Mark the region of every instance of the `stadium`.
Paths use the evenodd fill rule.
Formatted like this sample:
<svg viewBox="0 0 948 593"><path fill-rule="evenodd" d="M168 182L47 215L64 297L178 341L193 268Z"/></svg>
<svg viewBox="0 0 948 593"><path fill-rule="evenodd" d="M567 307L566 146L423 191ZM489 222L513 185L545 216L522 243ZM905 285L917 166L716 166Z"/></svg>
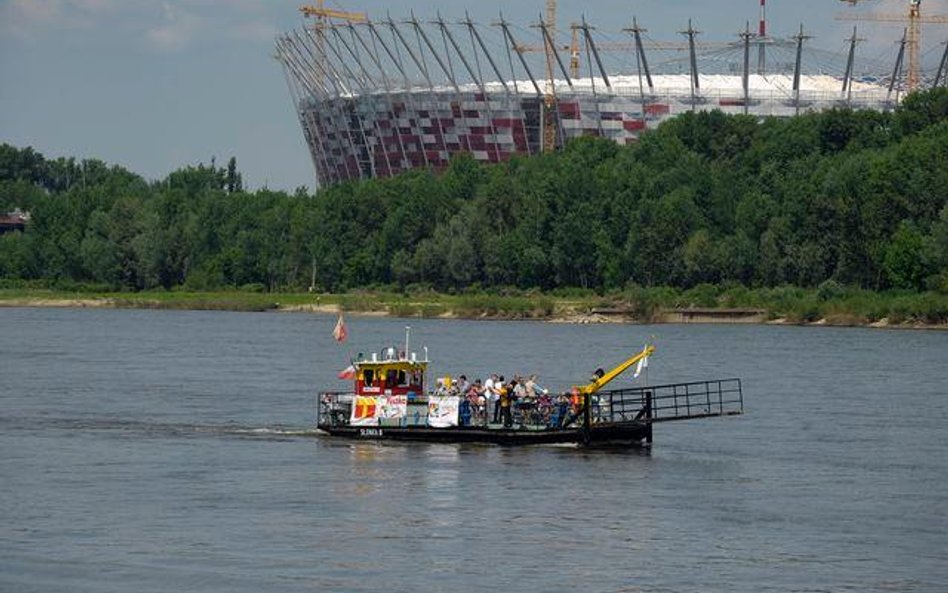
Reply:
<svg viewBox="0 0 948 593"><path fill-rule="evenodd" d="M718 109L726 113L759 116L786 116L840 106L885 110L893 107L907 89L944 83L948 48L935 71L921 71L918 65L918 40L903 39L894 63L857 58L857 32L838 53L810 48L805 30L787 39L767 36L763 1L757 30L746 27L732 42L704 43L691 23L680 34L681 42L652 41L635 20L621 31L611 34L584 22L572 24L564 34L555 29L555 2L548 2L546 18L524 29L502 19L488 25L442 20L370 20L363 14L316 7L301 8L314 24L279 36L276 41L277 57L282 64L320 186L393 175L418 167L444 168L456 153L467 152L481 162L501 162L517 154L530 155L558 149L575 137L598 135L625 145L662 120L687 111Z"/></svg>

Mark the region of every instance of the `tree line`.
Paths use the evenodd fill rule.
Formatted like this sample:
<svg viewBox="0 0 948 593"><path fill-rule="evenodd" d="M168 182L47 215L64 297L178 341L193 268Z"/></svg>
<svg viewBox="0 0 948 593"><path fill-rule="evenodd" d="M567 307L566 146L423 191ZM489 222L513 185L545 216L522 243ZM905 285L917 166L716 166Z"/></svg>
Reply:
<svg viewBox="0 0 948 593"><path fill-rule="evenodd" d="M251 287L272 291L314 288L334 292L374 286L427 287L446 292L504 287L548 290L577 287L603 292L635 285L686 288L702 284L733 283L749 287L816 286L828 281L875 290L894 288L948 292L948 88L912 94L890 113L837 109L785 119L727 115L718 111L687 113L669 120L626 147L597 137L574 140L561 151L487 166L461 154L442 173L418 170L390 179L355 182L309 192L245 191L234 158L225 167L189 165L156 182L97 160L49 159L29 148L0 145L0 214L18 208L31 214L26 230L0 235L0 279L85 284L118 289Z"/></svg>

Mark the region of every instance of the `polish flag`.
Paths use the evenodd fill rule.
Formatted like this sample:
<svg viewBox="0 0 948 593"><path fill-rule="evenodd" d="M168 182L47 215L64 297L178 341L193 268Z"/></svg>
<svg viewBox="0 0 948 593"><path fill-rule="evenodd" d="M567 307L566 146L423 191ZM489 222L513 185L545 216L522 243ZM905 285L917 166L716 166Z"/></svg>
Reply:
<svg viewBox="0 0 948 593"><path fill-rule="evenodd" d="M347 337L347 332L344 321L342 313L340 313L332 334L335 340L339 342L344 342Z"/></svg>
<svg viewBox="0 0 948 593"><path fill-rule="evenodd" d="M354 366L350 364L349 366L338 373L337 376L339 379L350 380L354 379L356 375L356 370Z"/></svg>

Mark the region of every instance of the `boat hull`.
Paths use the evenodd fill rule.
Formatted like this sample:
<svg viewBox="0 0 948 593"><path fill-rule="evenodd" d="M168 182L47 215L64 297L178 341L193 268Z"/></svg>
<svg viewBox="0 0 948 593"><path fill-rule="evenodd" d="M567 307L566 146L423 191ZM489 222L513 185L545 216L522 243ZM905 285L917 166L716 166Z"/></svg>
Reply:
<svg viewBox="0 0 948 593"><path fill-rule="evenodd" d="M648 423L635 421L592 426L588 431L582 428L535 430L471 427L434 428L430 427L378 427L320 426L322 430L332 436L363 440L381 440L447 443L480 443L507 446L556 444L577 444L583 446L643 446L650 436Z"/></svg>

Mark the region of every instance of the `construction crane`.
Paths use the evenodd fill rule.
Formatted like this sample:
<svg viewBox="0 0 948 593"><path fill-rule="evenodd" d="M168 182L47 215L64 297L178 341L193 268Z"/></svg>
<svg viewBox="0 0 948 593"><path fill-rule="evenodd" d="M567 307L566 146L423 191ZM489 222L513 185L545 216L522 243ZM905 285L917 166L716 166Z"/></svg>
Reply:
<svg viewBox="0 0 948 593"><path fill-rule="evenodd" d="M936 15L923 17L920 8L921 0L909 0L907 14L901 15L889 14L837 15L836 20L850 21L895 22L906 24L906 45L908 49L908 73L906 79L906 87L909 92L917 89L920 83L920 56L921 24L948 24L948 16ZM840 0L854 6L862 0Z"/></svg>
<svg viewBox="0 0 948 593"><path fill-rule="evenodd" d="M368 21L367 13L346 11L324 7L324 0L316 0L316 5L302 5L299 10L305 18L315 18L314 28L316 35L316 43L318 50L318 54L321 60L326 61L325 40L325 30L331 26L334 19L344 21L348 23L364 23Z"/></svg>
<svg viewBox="0 0 948 593"><path fill-rule="evenodd" d="M547 79L546 90L544 100L543 137L542 148L545 153L554 150L556 137L556 124L554 120L554 113L556 109L556 103L553 72L553 60L556 55L553 41L556 29L556 11L557 5L556 0L546 0L546 27L543 31L549 30L549 37L544 34L544 45Z"/></svg>
<svg viewBox="0 0 948 593"><path fill-rule="evenodd" d="M570 44L555 44L556 50L569 51L570 57L569 69L571 78L578 78L580 71L578 31L579 25L576 23L571 24L572 32ZM518 53L545 52L549 51L547 44L541 45L517 44L511 48ZM552 63L553 57L551 53L547 58L548 64L547 77L552 77Z"/></svg>
<svg viewBox="0 0 948 593"><path fill-rule="evenodd" d="M557 44L556 49L569 52L570 57L569 66L570 76L574 79L579 78L581 67L580 51L578 31L583 27L577 23L571 23L571 44ZM643 48L661 51L687 51L689 47L688 43L651 40L642 40ZM605 42L596 44L597 49L601 52L615 52L636 51L636 42L623 42ZM734 42L694 42L697 49L720 49L734 46ZM520 53L527 53L547 51L546 46L522 44L516 44L511 49Z"/></svg>
<svg viewBox="0 0 948 593"><path fill-rule="evenodd" d="M545 153L555 149L557 129L556 99L554 77L554 61L560 62L557 50L568 50L570 58L569 63L569 75L572 80L578 78L580 73L580 49L578 31L585 26L575 23L571 24L571 40L569 45L560 45L556 39L556 22L557 0L546 0L545 18L536 26L543 30L543 46L516 45L511 48L519 53L543 51L545 56L546 72L546 87L544 95L544 107L542 149ZM636 50L635 43L615 43L597 44L597 48L606 51L615 51ZM651 47L658 49L686 49L687 45L672 43L652 42ZM707 48L720 44L706 44Z"/></svg>
<svg viewBox="0 0 948 593"><path fill-rule="evenodd" d="M316 5L304 5L299 8L300 12L306 17L315 17L317 21L317 26L327 27L331 19L337 19L346 21L352 23L359 23L366 22L368 18L366 13L346 11L324 7L324 0L317 0Z"/></svg>

